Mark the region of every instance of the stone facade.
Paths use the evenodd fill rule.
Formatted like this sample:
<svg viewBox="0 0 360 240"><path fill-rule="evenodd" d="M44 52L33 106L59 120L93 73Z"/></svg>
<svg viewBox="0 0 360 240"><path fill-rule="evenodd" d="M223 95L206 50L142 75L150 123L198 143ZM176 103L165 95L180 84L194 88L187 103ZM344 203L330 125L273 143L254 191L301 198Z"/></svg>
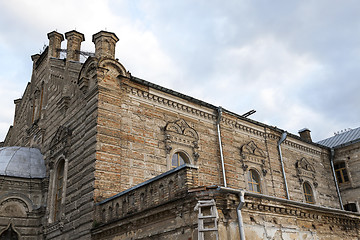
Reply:
<svg viewBox="0 0 360 240"><path fill-rule="evenodd" d="M65 34L67 41L67 58L60 59L62 34L55 32L48 33L49 46L42 54L33 56L33 74L22 98L15 100L15 120L4 141L3 146L23 146L39 148L44 156L47 176L41 180L43 196L40 201L43 211L34 213L27 208L25 218L30 219L31 214L38 214L38 223L32 223L38 237L32 237L9 215L1 216L0 234L11 226L22 239L201 239L198 214L202 203L214 204L203 208L215 216L206 226L213 224L214 231L205 232L203 238L208 239L239 239L237 209L240 199L237 191L245 192L245 202L242 211L246 239L359 239L359 214L341 210L330 163L331 153L329 148L312 142L308 134L306 139L289 133L279 146L279 141L285 131L224 110L219 114L219 108L212 105L132 76L115 57L115 46L118 39L114 33L102 31L94 35L95 53L89 55L84 63L80 62L80 43L85 40L84 35L74 30ZM359 145L336 149L336 160L348 155L353 161L354 166L359 163ZM345 199L354 200L349 196L356 196L358 168L354 168L351 188L348 193L340 186ZM1 187L5 193L13 189ZM219 146L219 131L221 141L222 151ZM311 193L304 191L306 185ZM4 202L0 197L0 206Z"/></svg>

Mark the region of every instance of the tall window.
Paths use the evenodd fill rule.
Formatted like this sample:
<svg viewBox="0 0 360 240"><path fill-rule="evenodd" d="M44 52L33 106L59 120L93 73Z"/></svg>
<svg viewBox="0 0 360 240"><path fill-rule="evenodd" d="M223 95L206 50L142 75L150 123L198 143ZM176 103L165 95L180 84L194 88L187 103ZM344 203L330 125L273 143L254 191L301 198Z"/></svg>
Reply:
<svg viewBox="0 0 360 240"><path fill-rule="evenodd" d="M341 184L347 182L349 182L349 179L346 167L345 162L341 162L334 164L335 171L338 183Z"/></svg>
<svg viewBox="0 0 360 240"><path fill-rule="evenodd" d="M184 164L187 162L189 162L187 157L184 153L180 152L176 152L172 157L172 165L171 163L172 168L175 168Z"/></svg>
<svg viewBox="0 0 360 240"><path fill-rule="evenodd" d="M248 177L248 186L250 191L257 193L261 193L260 186L260 177L258 173L254 170L249 170Z"/></svg>
<svg viewBox="0 0 360 240"><path fill-rule="evenodd" d="M63 193L64 175L64 160L60 160L60 161L57 168L56 177L55 182L56 180L55 197L54 214L54 218L55 220L59 220L60 219L60 215L61 205Z"/></svg>
<svg viewBox="0 0 360 240"><path fill-rule="evenodd" d="M306 203L315 203L314 198L313 192L311 187L309 183L305 182L303 185L303 189Z"/></svg>

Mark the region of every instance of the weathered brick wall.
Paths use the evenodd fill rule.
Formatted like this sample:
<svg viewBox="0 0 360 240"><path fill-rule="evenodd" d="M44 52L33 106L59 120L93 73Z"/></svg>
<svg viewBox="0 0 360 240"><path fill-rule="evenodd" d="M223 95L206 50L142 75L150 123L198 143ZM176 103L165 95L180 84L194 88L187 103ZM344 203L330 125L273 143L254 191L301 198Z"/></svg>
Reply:
<svg viewBox="0 0 360 240"><path fill-rule="evenodd" d="M243 219L246 239L282 239L286 240L299 239L358 239L360 232L359 225L360 219L359 215L352 214L348 214L344 211L334 210L293 202L280 201L275 199L268 199L265 197L256 197L245 194L245 204L241 211ZM224 196L218 196L217 205L220 217L219 222L219 229L220 239L239 239L236 209L238 202L238 197L232 194Z"/></svg>
<svg viewBox="0 0 360 240"><path fill-rule="evenodd" d="M334 163L341 162L345 162L346 168L349 178L349 182L338 184L341 192L342 198L344 204L351 203L355 203L359 212L360 207L360 173L359 175L360 169L360 143L355 143L341 148L337 148L335 151Z"/></svg>
<svg viewBox="0 0 360 240"><path fill-rule="evenodd" d="M41 179L28 179L12 177L1 177L0 190L0 233L7 229L10 223L11 223L14 230L24 239L32 240L39 239L39 236L42 236L41 219L44 209L42 205L43 199L43 184Z"/></svg>
<svg viewBox="0 0 360 240"><path fill-rule="evenodd" d="M197 220L193 210L195 203L190 204L194 199L185 199L188 194L188 190L197 185L197 168L190 165L185 165L171 171L151 179L147 182L143 183L116 195L111 198L97 204L95 222L93 232L93 239L138 239L145 238L149 236L157 236L162 239L187 239L188 233L195 235L196 233L194 226ZM188 232L184 235L184 231ZM180 238L176 237L180 234ZM190 226L191 230L187 229ZM181 229L184 229L181 234ZM191 215L191 222L189 219Z"/></svg>
<svg viewBox="0 0 360 240"><path fill-rule="evenodd" d="M99 127L98 142L99 146L97 168L96 200L101 200L158 175L170 169L168 158L172 157L166 150L166 134L164 130L168 123L172 123L182 119L199 134L198 149L199 158L196 162L192 156L191 161L199 167L199 186L222 185L223 183L216 125L217 114L216 110L139 83L127 78L117 78L108 73L104 79L99 82L100 86L99 103ZM281 135L280 131L265 125L230 115L225 112L221 124L221 130L227 182L230 187L247 189L247 172L252 167L259 171L262 179L262 193L282 197L286 196L277 143ZM283 157L291 199L299 201L305 201L303 193L302 183L306 181L310 183L314 192L316 204L333 207L338 207L336 192L330 169L328 150L302 140L290 134L287 139L282 145ZM261 163L243 162L241 148L250 142L254 143L257 148L265 154L257 160ZM296 165L303 157L313 168L313 172L309 173L304 172L300 173ZM184 149L190 148L184 144L176 147ZM250 168L243 168L244 163Z"/></svg>

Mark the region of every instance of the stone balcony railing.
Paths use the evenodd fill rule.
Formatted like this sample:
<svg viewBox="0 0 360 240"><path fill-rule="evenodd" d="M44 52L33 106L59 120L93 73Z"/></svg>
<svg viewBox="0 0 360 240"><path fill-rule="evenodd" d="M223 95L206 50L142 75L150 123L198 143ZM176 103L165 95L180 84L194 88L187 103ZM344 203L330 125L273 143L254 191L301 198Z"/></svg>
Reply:
<svg viewBox="0 0 360 240"><path fill-rule="evenodd" d="M155 207L170 201L184 197L190 189L197 186L197 167L189 164L185 164L146 181L142 183L115 195L96 204L96 211L94 227L100 226L104 224L112 222L131 215L141 211Z"/></svg>

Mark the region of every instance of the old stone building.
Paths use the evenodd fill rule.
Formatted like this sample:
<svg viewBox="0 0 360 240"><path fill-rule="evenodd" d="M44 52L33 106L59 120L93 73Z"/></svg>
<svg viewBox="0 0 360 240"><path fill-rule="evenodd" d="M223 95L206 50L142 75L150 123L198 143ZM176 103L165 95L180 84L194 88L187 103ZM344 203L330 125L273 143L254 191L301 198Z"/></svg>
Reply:
<svg viewBox="0 0 360 240"><path fill-rule="evenodd" d="M348 132L349 136L338 143L334 139L318 143L312 142L309 129L303 129L298 136L171 90L132 76L115 57L115 46L119 39L114 33L101 31L91 36L95 46L95 54L81 52L81 44L86 38L76 30L65 33L68 48L60 49L65 36L57 32L48 33L49 44L42 54L33 55L33 72L22 98L16 100L14 121L0 149L0 239L246 239L359 239L359 183L360 159L359 128Z"/></svg>

